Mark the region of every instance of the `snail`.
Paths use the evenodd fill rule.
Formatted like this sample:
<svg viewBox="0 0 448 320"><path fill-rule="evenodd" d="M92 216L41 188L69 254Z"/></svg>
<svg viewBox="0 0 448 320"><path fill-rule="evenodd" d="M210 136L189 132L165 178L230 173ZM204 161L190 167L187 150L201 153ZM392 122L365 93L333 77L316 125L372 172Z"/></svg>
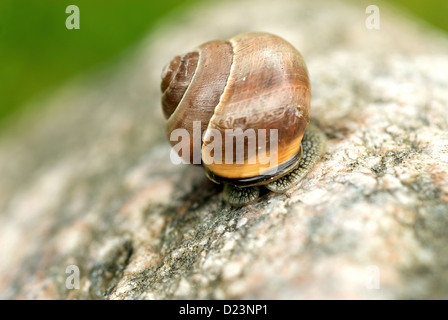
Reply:
<svg viewBox="0 0 448 320"><path fill-rule="evenodd" d="M223 41L219 40L204 43L192 51L175 57L162 71L162 110L167 121L166 130L174 150L184 162L202 165L207 176L212 182L224 184L223 199L232 206L238 207L254 201L259 197L261 186L280 194L298 183L313 167L325 151L325 136L316 126L309 124L311 92L307 67L300 53L286 40L269 33L244 33Z"/></svg>

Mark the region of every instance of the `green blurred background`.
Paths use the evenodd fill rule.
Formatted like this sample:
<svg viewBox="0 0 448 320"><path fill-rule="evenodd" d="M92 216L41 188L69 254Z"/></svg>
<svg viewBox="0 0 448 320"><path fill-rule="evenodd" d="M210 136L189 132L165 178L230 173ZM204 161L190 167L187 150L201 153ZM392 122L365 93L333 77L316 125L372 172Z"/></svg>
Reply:
<svg viewBox="0 0 448 320"><path fill-rule="evenodd" d="M160 19L170 13L196 5L206 0L165 0L161 1L145 0L73 0L69 1L31 0L0 0L0 133L16 121L21 113L27 112L26 107L27 103L51 93L66 81L81 73L118 62L125 57L125 53L142 39ZM390 0L386 3L401 5L410 12L442 30L448 31L448 0ZM66 7L73 4L80 8L80 30L66 30L65 21L68 16L65 12ZM375 4L381 7L382 1L369 1L369 4Z"/></svg>

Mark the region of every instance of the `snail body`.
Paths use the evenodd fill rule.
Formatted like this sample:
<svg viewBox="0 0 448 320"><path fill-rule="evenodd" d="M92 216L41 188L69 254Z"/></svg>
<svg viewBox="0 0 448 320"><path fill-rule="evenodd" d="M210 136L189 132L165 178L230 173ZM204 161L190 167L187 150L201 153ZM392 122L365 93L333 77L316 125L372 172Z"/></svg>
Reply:
<svg viewBox="0 0 448 320"><path fill-rule="evenodd" d="M181 56L176 56L162 72L162 108L167 121L166 126L168 137L177 129L185 130L192 136L196 133L202 137L199 144L196 139L183 139L179 142L170 140L173 145L177 145L180 157L190 163L200 158L206 174L209 179L217 183L224 183L224 199L232 205L239 206L258 198L260 185L276 192L283 192L299 181L312 167L324 150L324 136L315 126L306 130L310 119L310 103L311 95L308 72L302 56L291 44L279 37L268 33L246 33L234 37L226 41L211 41L203 44L193 51ZM227 137L221 143L218 137ZM230 140L226 135L231 131Z"/></svg>

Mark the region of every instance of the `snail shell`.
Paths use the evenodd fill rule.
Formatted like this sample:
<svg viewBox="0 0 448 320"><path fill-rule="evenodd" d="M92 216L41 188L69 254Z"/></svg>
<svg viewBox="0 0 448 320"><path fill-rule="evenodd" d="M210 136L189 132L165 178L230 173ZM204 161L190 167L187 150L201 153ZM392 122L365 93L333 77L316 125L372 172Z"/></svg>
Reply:
<svg viewBox="0 0 448 320"><path fill-rule="evenodd" d="M297 166L301 156L301 142L310 117L310 100L311 96L308 72L302 56L290 43L275 35L264 33L247 33L233 37L226 41L213 41L202 44L193 51L176 57L165 68L162 73L162 102L163 112L167 120L166 128L168 136L175 129L184 128L193 136L193 121L201 121L202 145L194 144L192 139L178 143L189 144L190 154L179 154L184 160L192 162L194 152L200 152L207 176L213 181L230 183L239 186L250 186L264 184L284 175ZM278 168L272 172L269 163L263 163L257 153L254 158L249 158L247 151L244 155L244 163L229 162L224 161L224 149L222 153L222 161L204 161L210 156L203 148L213 141L212 129L218 130L224 138L226 129L254 129L256 133L260 129L266 129L266 144L257 144L257 150L265 152L269 157L276 156L278 160ZM272 154L270 147L270 129L277 129L278 139L277 154ZM245 141L245 151L249 142ZM171 141L173 145L179 142Z"/></svg>

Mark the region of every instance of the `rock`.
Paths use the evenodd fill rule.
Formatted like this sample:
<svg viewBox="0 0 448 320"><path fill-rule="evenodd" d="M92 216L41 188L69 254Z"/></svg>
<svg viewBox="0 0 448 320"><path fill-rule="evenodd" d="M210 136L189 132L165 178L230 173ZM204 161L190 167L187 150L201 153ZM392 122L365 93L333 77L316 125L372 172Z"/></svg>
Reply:
<svg viewBox="0 0 448 320"><path fill-rule="evenodd" d="M123 63L97 75L81 77L44 102L45 110L25 121L21 128L0 140L0 166L3 170L0 185L0 294L5 299L264 299L354 298L359 299L448 298L448 116L448 42L445 36L400 16L400 12L381 4L381 30L368 30L365 26L365 6L326 1L305 2L244 0L236 2L208 2L183 14L182 18L168 19ZM205 41L225 38L251 30L266 31L280 35L298 47L308 64L313 88L312 119L328 136L326 155L299 185L285 194L266 194L258 202L239 209L231 209L223 203L221 188L208 181L200 168L192 166L175 166L170 161L160 104L159 82L161 69L175 55L187 51ZM69 265L79 268L79 289L66 287L71 275Z"/></svg>

